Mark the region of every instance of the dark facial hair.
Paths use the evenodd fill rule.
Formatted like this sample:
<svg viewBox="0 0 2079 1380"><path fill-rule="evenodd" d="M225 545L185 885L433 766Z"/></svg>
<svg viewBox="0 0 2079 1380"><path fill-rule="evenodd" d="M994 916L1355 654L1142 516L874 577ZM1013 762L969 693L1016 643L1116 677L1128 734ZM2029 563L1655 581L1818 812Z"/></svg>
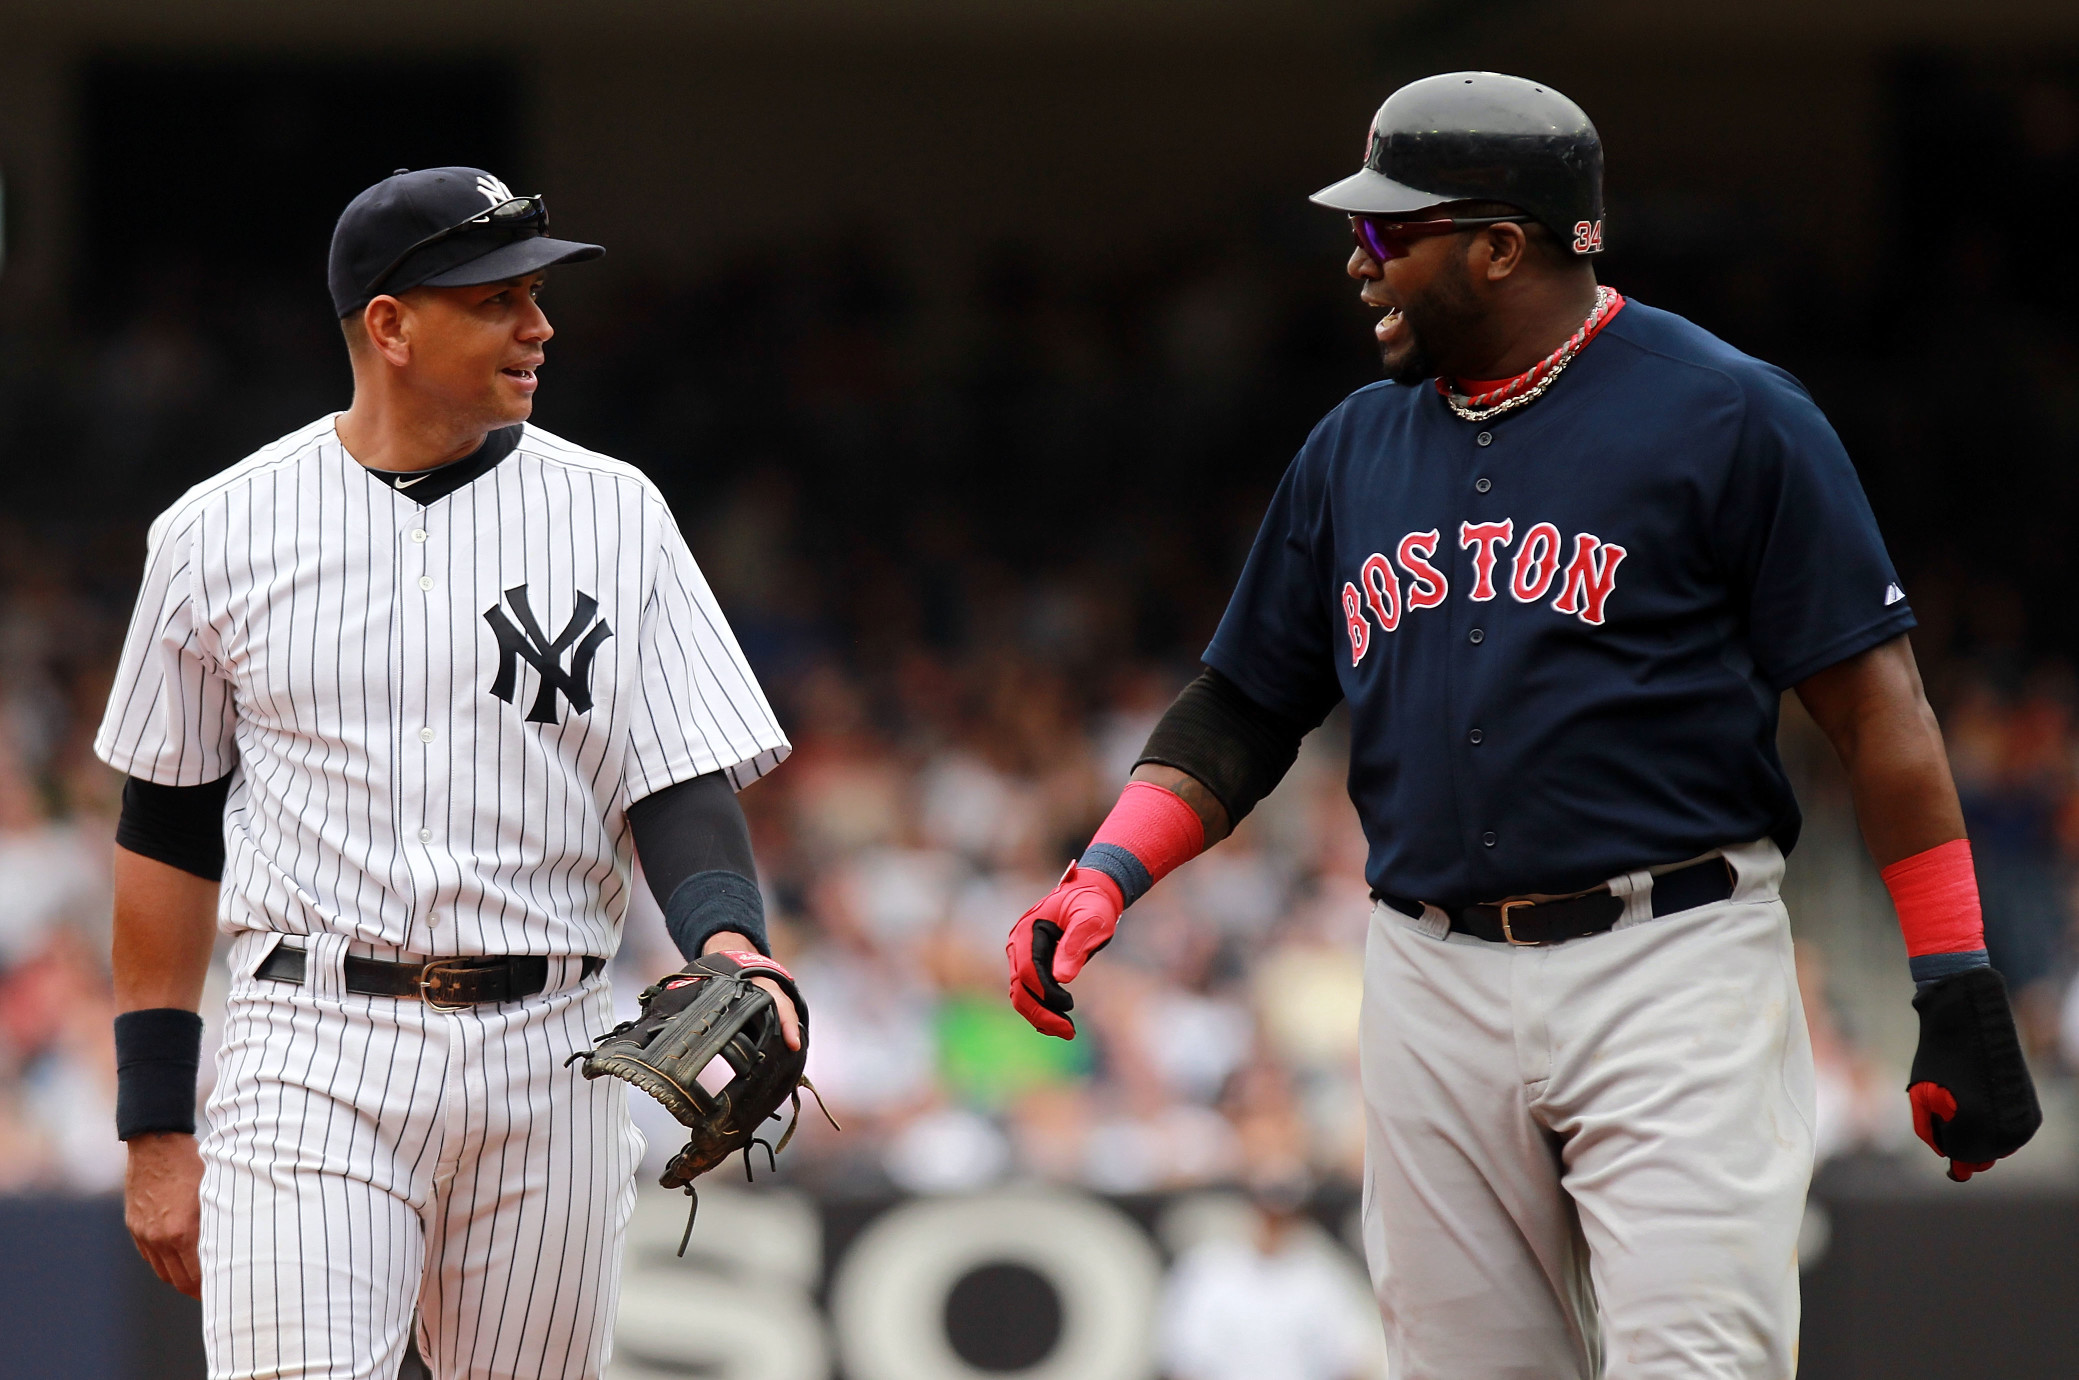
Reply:
<svg viewBox="0 0 2079 1380"><path fill-rule="evenodd" d="M1402 306L1403 328L1409 338L1408 348L1397 368L1387 363L1392 380L1403 385L1414 385L1436 376L1439 372L1433 342L1461 340L1468 336L1479 311L1478 303L1464 279L1462 261L1455 272L1449 264L1440 269L1423 291L1405 299ZM1469 256L1470 234L1465 238L1465 254ZM1387 362L1382 348L1382 364Z"/></svg>
<svg viewBox="0 0 2079 1380"><path fill-rule="evenodd" d="M1397 369L1389 365L1389 376L1394 382L1404 385L1416 385L1436 375L1437 369L1418 329L1403 307L1403 330L1408 334L1409 342ZM1382 363L1386 361L1386 351L1382 348Z"/></svg>

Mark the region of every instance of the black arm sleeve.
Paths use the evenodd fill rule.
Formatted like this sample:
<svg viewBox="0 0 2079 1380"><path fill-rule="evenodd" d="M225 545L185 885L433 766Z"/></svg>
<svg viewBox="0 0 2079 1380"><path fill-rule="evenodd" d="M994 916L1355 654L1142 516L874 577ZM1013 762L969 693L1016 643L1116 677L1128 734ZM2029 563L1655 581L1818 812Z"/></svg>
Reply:
<svg viewBox="0 0 2079 1380"><path fill-rule="evenodd" d="M1206 786L1227 810L1231 826L1238 823L1275 787L1295 761L1302 738L1326 717L1326 709L1311 722L1285 717L1255 702L1218 671L1207 668L1182 691L1155 727L1135 766L1149 762L1182 770Z"/></svg>
<svg viewBox="0 0 2079 1380"><path fill-rule="evenodd" d="M167 864L206 880L221 881L225 860L224 811L231 779L229 774L215 781L191 787L160 786L133 776L126 779L116 834L116 843L129 851Z"/></svg>
<svg viewBox="0 0 2079 1380"><path fill-rule="evenodd" d="M629 805L627 812L648 885L661 906L674 943L688 960L698 957L707 939L719 931L737 931L751 940L760 953L770 954L747 821L726 776L719 771L670 786Z"/></svg>

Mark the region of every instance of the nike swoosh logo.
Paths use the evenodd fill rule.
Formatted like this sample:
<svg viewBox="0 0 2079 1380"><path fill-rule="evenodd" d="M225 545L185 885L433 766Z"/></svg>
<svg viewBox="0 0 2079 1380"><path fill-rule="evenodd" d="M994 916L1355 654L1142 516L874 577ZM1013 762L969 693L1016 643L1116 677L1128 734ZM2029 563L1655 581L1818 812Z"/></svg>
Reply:
<svg viewBox="0 0 2079 1380"><path fill-rule="evenodd" d="M423 474L411 479L398 478L393 481L394 487L400 490L407 488L422 481L427 475Z"/></svg>

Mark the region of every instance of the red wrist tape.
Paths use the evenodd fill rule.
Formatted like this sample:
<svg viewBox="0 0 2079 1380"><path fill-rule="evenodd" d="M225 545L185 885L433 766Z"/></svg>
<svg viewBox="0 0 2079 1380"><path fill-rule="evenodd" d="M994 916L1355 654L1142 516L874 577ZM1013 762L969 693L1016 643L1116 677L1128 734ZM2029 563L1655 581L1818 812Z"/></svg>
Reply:
<svg viewBox="0 0 2079 1380"><path fill-rule="evenodd" d="M1147 872L1146 885L1151 885L1205 849L1205 825L1195 810L1174 792L1151 782L1129 782L1091 841L1092 851L1108 846L1129 853ZM1145 886L1121 889L1138 894Z"/></svg>
<svg viewBox="0 0 2079 1380"><path fill-rule="evenodd" d="M1910 957L1982 950L1985 946L1980 900L1969 839L1956 839L1893 863L1880 874L1892 897Z"/></svg>

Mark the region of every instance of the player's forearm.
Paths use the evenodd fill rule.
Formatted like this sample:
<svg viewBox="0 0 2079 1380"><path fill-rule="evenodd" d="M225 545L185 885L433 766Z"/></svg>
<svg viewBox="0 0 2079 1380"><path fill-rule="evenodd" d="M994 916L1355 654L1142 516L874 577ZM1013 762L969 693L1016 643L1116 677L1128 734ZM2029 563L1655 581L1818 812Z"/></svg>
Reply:
<svg viewBox="0 0 2079 1380"><path fill-rule="evenodd" d="M1130 906L1163 876L1223 839L1290 768L1309 724L1292 721L1251 700L1232 682L1209 668L1185 688L1154 727L1129 782L1077 864L1077 871L1101 874L1117 888L1119 909Z"/></svg>
<svg viewBox="0 0 2079 1380"><path fill-rule="evenodd" d="M1079 859L1050 894L1018 920L1007 943L1013 1005L1043 1033L1074 1038L1073 999L1062 985L1074 980L1089 957L1110 941L1122 913L1166 875L1220 840L1274 787L1295 760L1301 740L1328 710L1306 722L1293 720L1251 700L1240 688L1210 667L1183 690L1155 726L1126 787Z"/></svg>
<svg viewBox="0 0 2079 1380"><path fill-rule="evenodd" d="M1192 775L1175 767L1154 763L1143 763L1132 771L1131 780L1154 785L1177 795L1197 814L1204 828L1204 846L1209 847L1223 839L1231 832L1232 826L1226 807L1209 787Z"/></svg>
<svg viewBox="0 0 2079 1380"><path fill-rule="evenodd" d="M1832 743L1848 775L1860 825L1872 858L1882 868L1965 836L1965 828L1939 725L1926 699L1909 643L1901 636L1813 676L1797 687L1801 699Z"/></svg>
<svg viewBox="0 0 2079 1380"><path fill-rule="evenodd" d="M1922 989L1989 964L1973 861L1938 724L1924 696L1909 644L1902 636L1818 674L1798 687L1802 699L1833 743L1847 771L1864 837L1894 901L1915 982Z"/></svg>
<svg viewBox="0 0 2079 1380"><path fill-rule="evenodd" d="M112 966L118 1012L165 1008L195 1011L199 1006L214 940L218 884L117 845L114 850L114 910Z"/></svg>
<svg viewBox="0 0 2079 1380"><path fill-rule="evenodd" d="M1869 851L1880 868L1965 836L1965 827L1941 736L1924 704L1926 721L1868 728L1862 750L1847 764L1857 816Z"/></svg>
<svg viewBox="0 0 2079 1380"><path fill-rule="evenodd" d="M1328 711L1302 719L1290 718L1255 701L1223 675L1209 667L1183 689L1152 730L1132 777L1175 793L1190 805L1204 826L1203 846L1208 847L1222 839L1277 785L1295 761L1302 739Z"/></svg>
<svg viewBox="0 0 2079 1380"><path fill-rule="evenodd" d="M662 910L674 943L688 960L716 951L713 940L725 932L739 937L733 948L770 955L748 824L728 778L718 771L673 785L631 804L628 818L647 881Z"/></svg>

